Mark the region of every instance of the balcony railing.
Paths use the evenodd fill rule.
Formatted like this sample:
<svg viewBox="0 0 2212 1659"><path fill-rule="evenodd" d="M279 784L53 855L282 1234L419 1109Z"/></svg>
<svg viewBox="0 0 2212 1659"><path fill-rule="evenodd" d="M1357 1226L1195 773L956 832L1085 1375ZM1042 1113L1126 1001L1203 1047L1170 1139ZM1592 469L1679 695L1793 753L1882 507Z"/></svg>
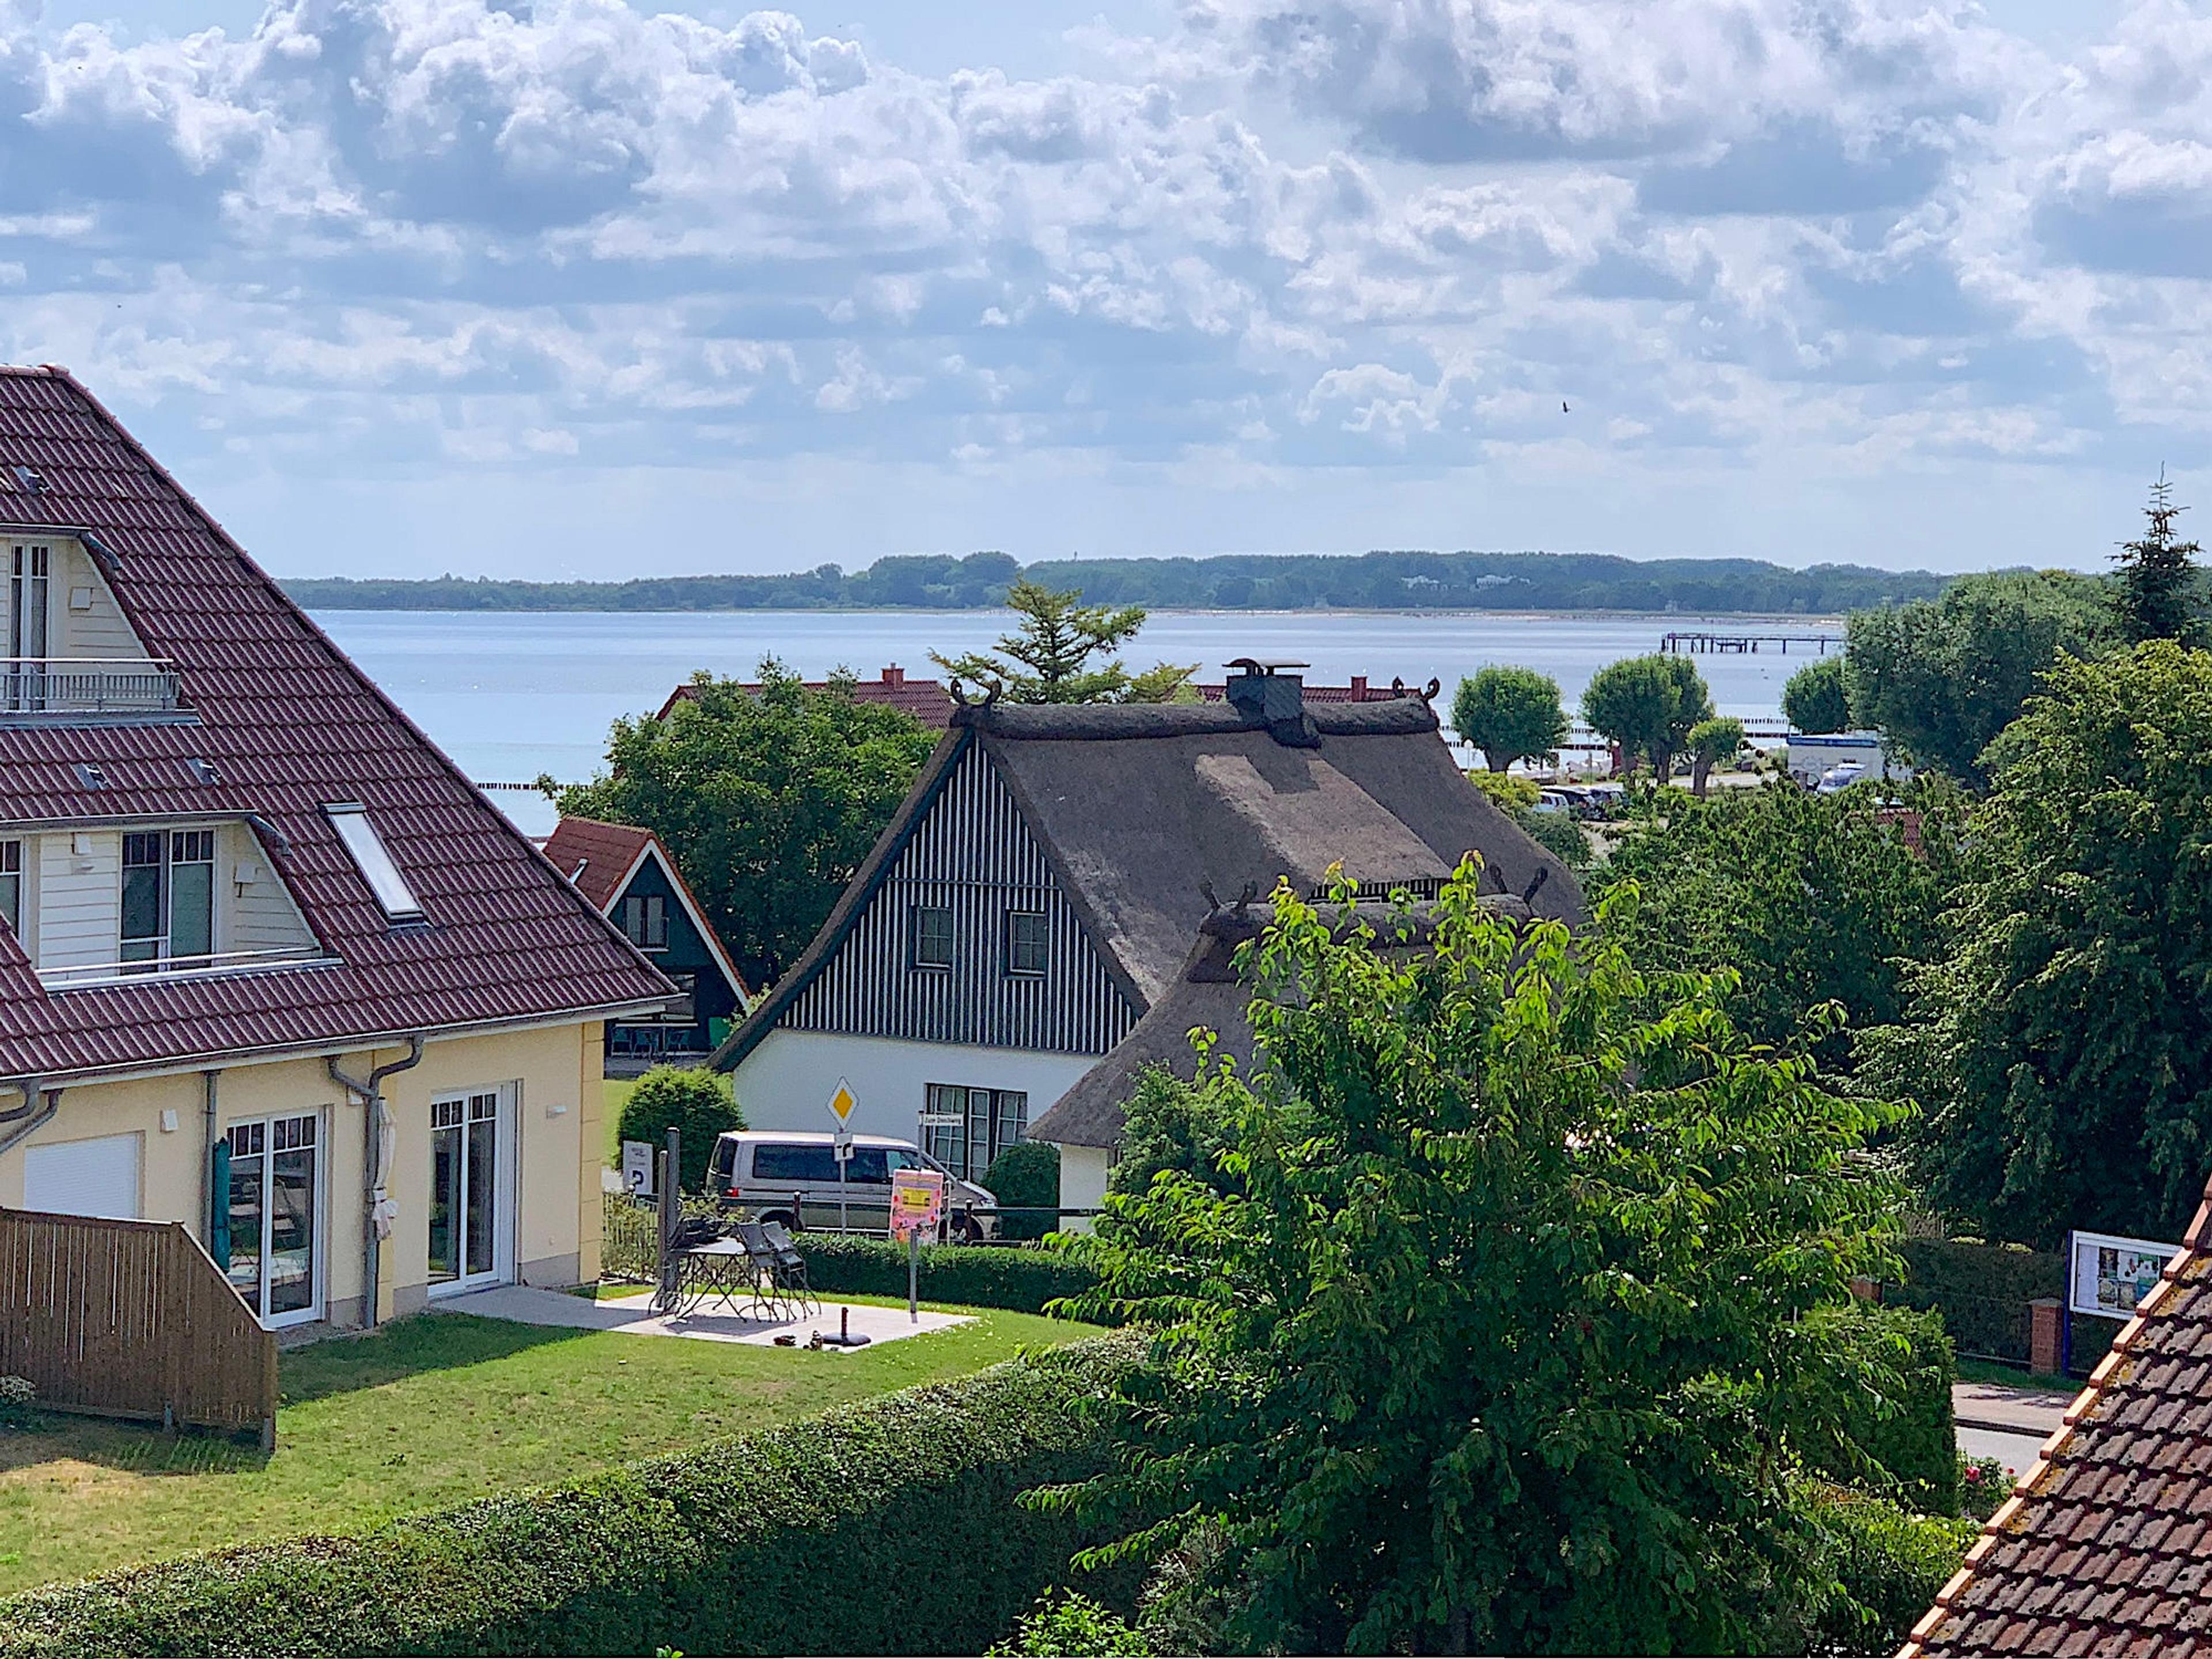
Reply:
<svg viewBox="0 0 2212 1659"><path fill-rule="evenodd" d="M0 719L15 716L150 715L174 713L180 708L179 674L168 663L136 659L0 658Z"/></svg>
<svg viewBox="0 0 2212 1659"><path fill-rule="evenodd" d="M304 965L325 965L335 963L319 945L312 944L150 959L40 967L36 972L43 986L51 991L126 982L141 978L168 979Z"/></svg>

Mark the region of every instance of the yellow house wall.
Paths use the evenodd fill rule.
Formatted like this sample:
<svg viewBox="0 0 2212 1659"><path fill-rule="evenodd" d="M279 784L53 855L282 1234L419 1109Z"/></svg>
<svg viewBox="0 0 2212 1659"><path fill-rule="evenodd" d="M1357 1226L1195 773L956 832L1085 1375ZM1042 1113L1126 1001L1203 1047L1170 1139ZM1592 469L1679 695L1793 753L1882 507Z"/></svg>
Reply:
<svg viewBox="0 0 2212 1659"><path fill-rule="evenodd" d="M432 1041L417 1067L386 1079L383 1091L396 1133L387 1188L399 1212L380 1251L380 1318L417 1310L428 1300L430 1102L435 1097L515 1084L515 1201L509 1212L516 1277L523 1283L561 1286L598 1277L602 1028L591 1024ZM185 1221L196 1237L204 1235L204 1173L208 1147L203 1075L197 1073L66 1087L55 1120L0 1159L0 1205L21 1205L27 1147L129 1133L141 1136L139 1216ZM365 1109L334 1082L321 1059L226 1065L216 1076L217 1129L252 1118L319 1112L325 1310L334 1323L360 1321L364 1254ZM404 1048L349 1050L338 1057L342 1070L361 1079L374 1066L404 1058ZM161 1127L164 1110L174 1113L174 1129Z"/></svg>

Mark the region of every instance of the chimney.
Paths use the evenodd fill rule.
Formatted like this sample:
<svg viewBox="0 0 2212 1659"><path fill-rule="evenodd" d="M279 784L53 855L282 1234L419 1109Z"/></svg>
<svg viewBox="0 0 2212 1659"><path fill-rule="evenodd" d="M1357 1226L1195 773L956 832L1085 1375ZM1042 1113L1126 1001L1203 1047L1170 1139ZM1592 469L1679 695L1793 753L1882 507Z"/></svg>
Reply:
<svg viewBox="0 0 2212 1659"><path fill-rule="evenodd" d="M880 680L884 685L896 687L904 684L905 674L902 667L895 665L884 668Z"/></svg>
<svg viewBox="0 0 2212 1659"><path fill-rule="evenodd" d="M1350 682L1350 702L1363 702L1368 700L1368 682L1366 675L1352 676Z"/></svg>
<svg viewBox="0 0 2212 1659"><path fill-rule="evenodd" d="M1263 720L1277 740L1289 746L1313 747L1317 738L1304 714L1302 670L1308 665L1288 661L1264 662L1245 657L1224 665L1234 672L1225 685L1226 701L1247 718Z"/></svg>

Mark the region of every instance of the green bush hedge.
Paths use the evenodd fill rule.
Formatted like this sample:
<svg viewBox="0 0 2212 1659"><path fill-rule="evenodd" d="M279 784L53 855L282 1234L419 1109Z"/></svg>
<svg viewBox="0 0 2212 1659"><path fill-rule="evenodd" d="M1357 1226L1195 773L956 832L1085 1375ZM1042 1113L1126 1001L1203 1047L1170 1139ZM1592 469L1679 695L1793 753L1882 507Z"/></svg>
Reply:
<svg viewBox="0 0 2212 1659"><path fill-rule="evenodd" d="M1914 1510L1948 1516L1958 1511L1958 1473L1952 1388L1957 1376L1953 1348L1939 1318L1932 1314L1859 1302L1849 1308L1817 1310L1807 1322L1813 1340L1824 1348L1853 1355L1862 1365L1879 1363L1898 1372L1902 1388L1887 1400L1860 1390L1838 1395L1810 1389L1792 1403L1794 1440L1810 1467L1832 1480L1884 1492Z"/></svg>
<svg viewBox="0 0 2212 1659"><path fill-rule="evenodd" d="M1810 1510L1826 1540L1835 1589L1822 1604L1805 1645L1810 1651L1854 1654L1894 1653L1954 1572L1980 1528L1973 1521L1912 1514L1894 1504L1848 1491L1828 1490L1814 1494Z"/></svg>
<svg viewBox="0 0 2212 1659"><path fill-rule="evenodd" d="M1041 1314L1048 1303L1087 1291L1096 1282L1093 1273L1054 1250L946 1245L926 1247L920 1252L919 1290L922 1298L949 1304ZM801 1234L796 1241L807 1262L810 1284L817 1292L904 1297L908 1288L908 1252L905 1244L886 1239L836 1235Z"/></svg>
<svg viewBox="0 0 2212 1659"><path fill-rule="evenodd" d="M690 1453L637 1463L574 1487L515 1494L391 1523L356 1537L303 1539L187 1559L0 1601L0 1659L59 1659L62 1655L640 1654L666 1646L700 1654L981 1653L1051 1585L1067 1582L1071 1553L1090 1541L1071 1518L1016 1505L1016 1494L1042 1484L1083 1479L1105 1466L1105 1433L1081 1407L1134 1358L1133 1346L1119 1337L1075 1345L950 1382L911 1389L788 1426L714 1442Z"/></svg>
<svg viewBox="0 0 2212 1659"><path fill-rule="evenodd" d="M1903 1283L1884 1283L1881 1299L1887 1304L1939 1310L1959 1352L2024 1364L2029 1359L2029 1303L2037 1297L2061 1296L2064 1284L2064 1261L2059 1254L1932 1239L1907 1239L1897 1247L1908 1268Z"/></svg>

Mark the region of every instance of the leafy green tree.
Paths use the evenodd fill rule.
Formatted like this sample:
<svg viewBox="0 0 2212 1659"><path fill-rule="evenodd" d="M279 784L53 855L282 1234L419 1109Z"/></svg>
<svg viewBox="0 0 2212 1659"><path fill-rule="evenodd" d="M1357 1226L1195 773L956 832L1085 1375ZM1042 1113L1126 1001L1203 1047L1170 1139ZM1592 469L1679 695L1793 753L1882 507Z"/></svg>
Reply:
<svg viewBox="0 0 2212 1659"><path fill-rule="evenodd" d="M680 1133L680 1186L696 1192L703 1183L714 1142L721 1133L745 1128L746 1120L734 1100L729 1078L708 1070L662 1065L653 1067L637 1080L623 1106L618 1124L621 1139L644 1141L661 1148L670 1127Z"/></svg>
<svg viewBox="0 0 2212 1659"><path fill-rule="evenodd" d="M1692 758L1692 793L1700 799L1705 796L1711 767L1733 759L1746 741L1743 721L1732 718L1709 718L1692 727L1684 740Z"/></svg>
<svg viewBox="0 0 2212 1659"><path fill-rule="evenodd" d="M2183 509L2172 500L2172 487L2162 473L2151 489L2145 532L2140 539L2123 544L2117 560L2121 568L2121 590L2117 605L2121 628L2129 640L2137 642L2160 638L2195 644L2202 629L2196 611L2198 570L2194 560L2203 550L2196 542L2177 540L2176 520Z"/></svg>
<svg viewBox="0 0 2212 1659"><path fill-rule="evenodd" d="M1656 969L1734 975L1723 994L1730 1015L1754 1041L1782 1047L1818 1031L1820 1060L1833 1070L1850 1060L1850 1031L1820 1027L1812 1014L1825 1003L1840 1004L1850 1028L1893 1024L1904 1015L1907 965L1935 960L1941 950L1940 915L1957 873L1963 798L1939 781L1914 785L1906 814L1887 810L1869 787L1820 797L1784 780L1753 789L1729 790L1700 805L1674 793L1638 801L1600 874L1604 884L1636 884L1643 897L1616 922L1632 959Z"/></svg>
<svg viewBox="0 0 2212 1659"><path fill-rule="evenodd" d="M1569 726L1556 681L1530 668L1490 665L1461 681L1453 702L1453 726L1462 740L1483 753L1490 771L1504 774L1515 761L1536 759L1553 752L1566 738Z"/></svg>
<svg viewBox="0 0 2212 1659"><path fill-rule="evenodd" d="M702 674L665 717L617 720L608 742L609 772L587 783L563 788L539 781L563 812L647 827L660 836L750 985L769 986L805 947L896 808L933 744L930 732L902 711L854 700L849 672L833 678L827 690L811 690L772 657L761 663L759 691Z"/></svg>
<svg viewBox="0 0 2212 1659"><path fill-rule="evenodd" d="M1056 1206L1060 1191L1060 1155L1057 1146L1046 1141L1020 1140L1006 1148L991 1163L981 1183L995 1196L1001 1207L1018 1209ZM1012 1239L1038 1239L1056 1229L1057 1213L1030 1213L999 1217L998 1236Z"/></svg>
<svg viewBox="0 0 2212 1659"><path fill-rule="evenodd" d="M932 658L956 684L971 684L1016 703L1155 702L1171 701L1196 667L1162 664L1133 677L1111 653L1139 632L1147 616L1142 607L1085 606L1079 591L1060 592L1024 579L1012 584L1006 603L1020 617L1015 632L1000 637L993 653L966 653L951 659L933 652Z"/></svg>
<svg viewBox="0 0 2212 1659"><path fill-rule="evenodd" d="M1850 708L1856 719L1881 732L1890 748L1920 767L1938 767L1964 782L1983 783L1982 751L2017 715L2047 671L2060 659L2094 655L2115 639L2112 607L2101 583L2067 572L1990 574L1960 578L1937 599L1850 615L1844 671Z"/></svg>
<svg viewBox="0 0 2212 1659"><path fill-rule="evenodd" d="M1990 751L1994 787L1974 822L1947 929L1953 948L1914 977L1907 1022L1873 1037L1873 1077L1918 1096L1931 1109L1915 1141L1936 1200L1992 1237L2051 1245L2070 1227L2173 1239L2189 1222L2212 1165L2212 654L2155 641L2103 662L2059 661L2041 695Z"/></svg>
<svg viewBox="0 0 2212 1659"><path fill-rule="evenodd" d="M1055 1659L1063 1655L1073 1659L1141 1659L1155 1651L1143 1634L1103 1605L1079 1593L1050 1592L1020 1621L1012 1636L986 1650L992 1659Z"/></svg>
<svg viewBox="0 0 2212 1659"><path fill-rule="evenodd" d="M1778 1619L1817 1595L1812 1523L1792 1504L1793 1426L1805 1424L1806 1380L1848 1362L1805 1321L1847 1298L1850 1275L1885 1271L1881 1231L1900 1192L1861 1152L1895 1109L1826 1088L1811 1060L1760 1050L1729 1019L1717 980L1644 975L1617 942L1633 892L1608 894L1595 934L1574 941L1559 924L1517 925L1480 905L1470 860L1433 907L1433 942L1417 943L1410 912L1378 935L1278 888L1272 927L1247 957L1260 1056L1249 1082L1210 1067L1194 1088L1234 1137L1213 1180L1164 1168L1142 1192L1109 1194L1098 1232L1081 1247L1103 1276L1089 1310L1124 1312L1152 1326L1152 1360L1122 1391L1121 1468L1038 1499L1091 1517L1171 1516L1079 1561L1095 1565L1164 1549L1210 1528L1223 1542L1210 1577L1235 1589L1228 1651L1765 1651ZM1875 1353L1860 1384L1893 1389Z"/></svg>
<svg viewBox="0 0 2212 1659"><path fill-rule="evenodd" d="M1808 735L1839 732L1850 728L1850 714L1846 691L1844 656L1825 656L1795 672L1784 684L1782 709L1792 729Z"/></svg>
<svg viewBox="0 0 2212 1659"><path fill-rule="evenodd" d="M1656 653L1617 661L1597 672L1582 697L1583 715L1591 727L1620 745L1631 767L1638 754L1647 757L1656 777L1663 781L1670 776L1673 756L1682 750L1692 728L1715 714L1702 676L1686 655Z"/></svg>

